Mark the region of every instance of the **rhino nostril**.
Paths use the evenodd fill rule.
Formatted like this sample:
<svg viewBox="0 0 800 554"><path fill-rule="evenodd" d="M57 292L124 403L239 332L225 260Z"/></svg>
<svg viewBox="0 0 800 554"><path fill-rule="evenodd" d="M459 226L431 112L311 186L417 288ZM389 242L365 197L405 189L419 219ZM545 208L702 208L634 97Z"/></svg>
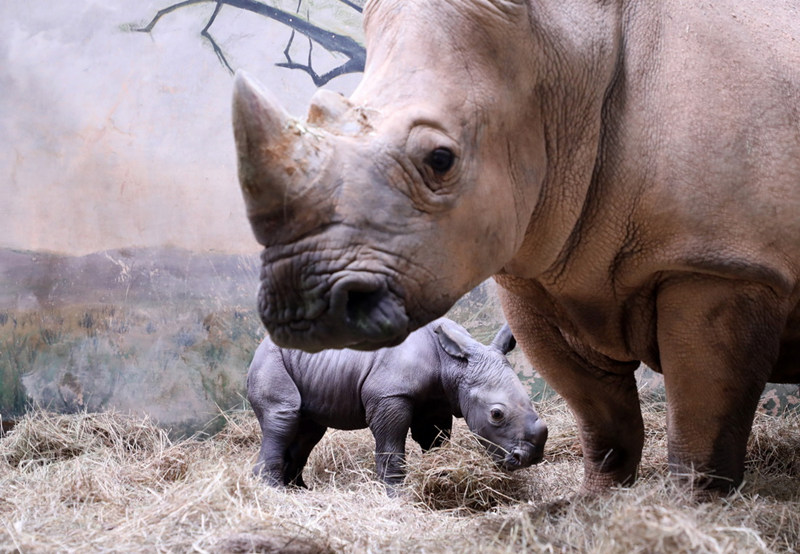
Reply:
<svg viewBox="0 0 800 554"><path fill-rule="evenodd" d="M398 344L407 336L408 320L402 301L391 293L386 282L380 276L364 275L356 275L341 279L332 289L329 310L325 320L332 334L345 338L352 348L359 348L359 343L372 342L381 342L385 346Z"/></svg>
<svg viewBox="0 0 800 554"><path fill-rule="evenodd" d="M371 313L379 303L384 293L385 288L379 283L357 278L351 278L342 280L333 287L330 310L334 316L343 319L342 323L356 324Z"/></svg>
<svg viewBox="0 0 800 554"><path fill-rule="evenodd" d="M347 298L345 308L345 314L348 322L356 325L363 320L370 317L378 306L379 306L384 295L384 291L381 289L368 291L360 290L353 290L347 291Z"/></svg>

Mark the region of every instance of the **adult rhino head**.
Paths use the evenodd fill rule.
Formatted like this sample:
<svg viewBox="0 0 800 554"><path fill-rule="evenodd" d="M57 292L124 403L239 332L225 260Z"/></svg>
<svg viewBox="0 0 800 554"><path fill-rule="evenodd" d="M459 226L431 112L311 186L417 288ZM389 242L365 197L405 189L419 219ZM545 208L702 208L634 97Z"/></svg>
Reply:
<svg viewBox="0 0 800 554"><path fill-rule="evenodd" d="M397 344L413 330L446 312L458 298L505 266L523 246L523 240L532 224L543 247L537 262L547 268L559 251L551 235L566 235L580 210L579 197L541 194L547 168L546 127L541 115L550 62L541 43L547 38L533 35L526 1L435 2L379 0L367 4L364 20L368 52L363 80L349 99L326 90L318 90L304 119L291 118L271 95L242 73L236 76L233 116L241 185L252 229L264 249L259 303L262 320L277 344L312 351L333 347L370 349ZM550 216L559 204L559 217L532 219L533 211ZM573 115L563 111L566 124Z"/></svg>

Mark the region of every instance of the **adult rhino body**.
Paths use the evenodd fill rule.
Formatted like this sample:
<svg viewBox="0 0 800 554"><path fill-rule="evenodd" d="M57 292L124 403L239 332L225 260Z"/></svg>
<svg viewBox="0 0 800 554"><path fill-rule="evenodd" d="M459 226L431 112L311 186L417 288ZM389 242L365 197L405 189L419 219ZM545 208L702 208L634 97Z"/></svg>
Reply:
<svg viewBox="0 0 800 554"><path fill-rule="evenodd" d="M645 436L633 370L642 362L664 375L668 401L669 462L674 472L705 471L704 486L724 490L742 482L746 444L760 393L767 382L800 382L800 19L795 2L774 0L699 2L668 0L662 2L519 0L373 0L364 10L368 57L363 80L349 100L320 90L304 123L293 119L240 75L233 105L241 184L254 234L264 246L261 317L278 343L312 350L330 347L375 348L400 341L410 331L443 313L460 295L494 274L509 323L529 359L570 405L578 421L585 462L585 488L595 490L634 479Z"/></svg>
<svg viewBox="0 0 800 554"><path fill-rule="evenodd" d="M409 431L424 451L439 445L450 435L453 417L464 417L469 428L481 438L494 460L503 468L512 471L541 461L548 428L538 417L524 388L505 356L517 344L508 326L503 326L489 347L475 341L464 328L449 319L441 318L414 332L399 346L368 352L345 349L325 351L313 354L279 347L268 337L259 345L248 373L248 397L262 428L262 443L254 473L273 485L305 485L301 474L311 452L329 427L348 430L370 427L376 442L376 473L390 487L400 483L404 475L405 442Z"/></svg>

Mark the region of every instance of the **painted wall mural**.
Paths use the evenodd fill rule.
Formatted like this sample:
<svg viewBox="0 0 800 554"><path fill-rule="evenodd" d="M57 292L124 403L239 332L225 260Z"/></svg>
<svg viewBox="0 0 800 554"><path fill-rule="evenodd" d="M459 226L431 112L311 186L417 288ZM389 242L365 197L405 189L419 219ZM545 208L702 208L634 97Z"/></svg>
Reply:
<svg viewBox="0 0 800 554"><path fill-rule="evenodd" d="M250 234L237 184L230 112L232 72L242 67L269 84L295 113L301 114L317 86L324 85L347 95L358 81L364 61L360 0L182 1L107 0L70 3L38 0L1 3L0 10L7 29L0 38L0 167L4 168L0 197L0 415L8 420L33 405L62 412L111 409L148 413L178 434L201 429L224 409L244 405L244 374L263 330L254 311L259 247Z"/></svg>
<svg viewBox="0 0 800 554"><path fill-rule="evenodd" d="M178 435L206 428L211 430L221 410L244 405L244 377L253 351L264 333L254 309L258 270L258 246L250 234L238 188L230 114L232 72L243 67L268 86L292 113L302 114L318 85L347 94L357 85L365 60L361 22L362 0L89 0L78 3L45 0L11 1L0 3L4 32L0 34L0 229L0 415L8 421L33 405L62 412L116 410L148 413ZM450 313L480 340L489 340L503 320L491 280L460 301ZM767 390L764 408L774 412L800 400L796 387ZM536 396L549 393L518 351L511 359ZM643 381L658 386L658 379L645 374Z"/></svg>
<svg viewBox="0 0 800 554"><path fill-rule="evenodd" d="M363 72L366 55L364 47L357 41L349 36L335 32L311 22L310 8L306 10L306 18L298 17L303 6L302 0L298 4L294 14L277 7L250 0L185 0L171 5L158 11L148 24L142 27L131 26L130 30L150 33L161 18L175 11L194 5L212 2L216 6L199 34L208 41L221 63L233 74L234 70L225 53L212 34L211 28L224 6L247 11L266 17L290 27L292 30L283 53L286 61L275 65L289 69L298 69L307 73L317 87L325 85L334 78L349 73ZM314 59L313 52L314 44L317 44L332 54L339 53L345 56L346 60L339 65L320 74L314 68ZM293 42L297 33L304 35L308 41L308 51L305 61L295 61L292 52ZM363 8L363 1L338 0L343 4L360 14ZM333 20L345 19L334 14Z"/></svg>

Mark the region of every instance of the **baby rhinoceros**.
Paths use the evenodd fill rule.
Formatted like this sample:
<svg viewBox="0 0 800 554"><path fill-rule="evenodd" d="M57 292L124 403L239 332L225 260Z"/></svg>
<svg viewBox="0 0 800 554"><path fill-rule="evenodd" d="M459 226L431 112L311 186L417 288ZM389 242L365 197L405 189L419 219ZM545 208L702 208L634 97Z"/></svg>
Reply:
<svg viewBox="0 0 800 554"><path fill-rule="evenodd" d="M305 487L302 472L310 453L329 427L346 430L369 428L374 435L376 446L376 472L390 492L403 480L406 437L410 428L413 439L426 451L441 444L451 431L452 417L463 417L471 431L478 435L494 460L507 471L522 468L541 461L548 430L534 409L527 393L505 356L517 343L506 325L488 347L473 339L464 328L449 319L441 318L414 332L400 345L371 352L348 350L328 350L313 354L278 347L267 337L256 350L247 378L248 398L260 423L263 438L254 473L272 485L294 485Z"/></svg>

